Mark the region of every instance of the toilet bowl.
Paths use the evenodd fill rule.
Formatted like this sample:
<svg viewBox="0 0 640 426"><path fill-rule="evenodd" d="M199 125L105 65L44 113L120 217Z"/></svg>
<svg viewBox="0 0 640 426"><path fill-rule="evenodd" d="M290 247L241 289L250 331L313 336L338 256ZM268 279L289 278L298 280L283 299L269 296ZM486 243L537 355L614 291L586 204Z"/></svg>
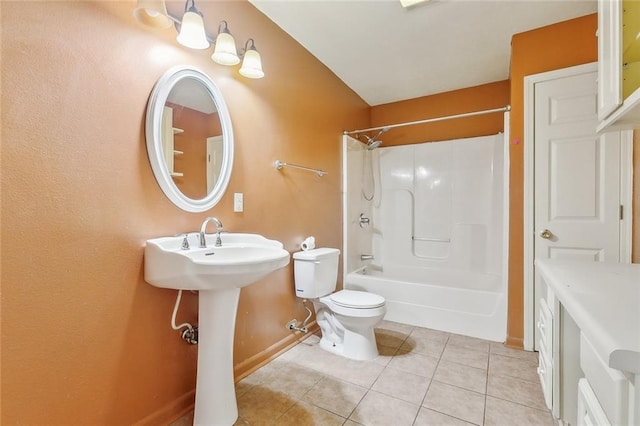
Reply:
<svg viewBox="0 0 640 426"><path fill-rule="evenodd" d="M321 248L293 253L296 296L312 301L316 312L316 320L322 332L320 346L327 351L349 358L359 360L369 360L378 356L374 328L383 318L386 312L385 300L381 295L361 291L343 290L335 292L337 276L339 249Z"/></svg>

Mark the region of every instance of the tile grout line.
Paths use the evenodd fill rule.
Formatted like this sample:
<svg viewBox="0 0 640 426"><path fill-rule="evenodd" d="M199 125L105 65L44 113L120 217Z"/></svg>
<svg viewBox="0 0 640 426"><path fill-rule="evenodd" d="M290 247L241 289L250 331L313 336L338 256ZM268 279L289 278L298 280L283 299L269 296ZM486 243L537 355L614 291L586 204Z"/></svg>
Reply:
<svg viewBox="0 0 640 426"><path fill-rule="evenodd" d="M517 402L503 398L491 395L486 395L494 399L498 399L499 400L517 405L526 408L539 411L542 412L551 413L551 410L547 409L542 409L530 406Z"/></svg>
<svg viewBox="0 0 640 426"><path fill-rule="evenodd" d="M489 355L487 361L486 379L485 388L484 398L483 415L482 425L484 426L486 424L487 418L487 396L489 384L489 371L491 367L491 345L489 348Z"/></svg>
<svg viewBox="0 0 640 426"><path fill-rule="evenodd" d="M435 368L426 392L419 407L418 413L417 413L413 423L414 425L420 412L422 408L456 419L466 423L472 424L477 426L481 426L450 414L446 413L436 410L430 408L423 405L426 398L429 390L431 386L434 381L458 388L464 390L479 393L471 390L437 380L436 381L434 377L443 355L446 347L449 342L449 335L444 342L443 349L438 358L438 361ZM475 368L464 364L455 363L459 365L464 365L468 367ZM486 404L486 393L484 394L485 400L485 406ZM484 410L483 412L483 424L484 422ZM486 372L488 375L488 368ZM452 361L446 361L449 362L454 362ZM486 389L486 383L485 386Z"/></svg>
<svg viewBox="0 0 640 426"><path fill-rule="evenodd" d="M352 420L355 423L361 424L351 419L351 417L358 407L366 397L375 385L375 384L383 373L388 367L391 360L385 364L380 372L376 377L372 384L368 387L365 393L353 409L349 414L346 421ZM400 349L409 336L413 330L413 328L406 336L398 346L395 351L391 357L392 359L399 353ZM394 349L388 346L385 347Z"/></svg>
<svg viewBox="0 0 640 426"><path fill-rule="evenodd" d="M442 359L445 349L451 335L448 335L446 340L445 340L437 362L424 395L420 404L418 411L414 420L413 425L416 422L422 408L427 397L430 388L434 380L435 374ZM444 412L440 414L445 414Z"/></svg>

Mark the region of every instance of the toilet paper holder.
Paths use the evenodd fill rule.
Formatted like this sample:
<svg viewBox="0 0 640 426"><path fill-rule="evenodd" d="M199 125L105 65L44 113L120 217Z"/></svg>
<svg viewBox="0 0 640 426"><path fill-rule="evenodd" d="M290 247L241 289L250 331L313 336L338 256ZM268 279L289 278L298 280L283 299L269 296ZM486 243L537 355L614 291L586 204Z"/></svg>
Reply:
<svg viewBox="0 0 640 426"><path fill-rule="evenodd" d="M303 251L315 249L315 238L312 236L308 236L300 245L300 246Z"/></svg>

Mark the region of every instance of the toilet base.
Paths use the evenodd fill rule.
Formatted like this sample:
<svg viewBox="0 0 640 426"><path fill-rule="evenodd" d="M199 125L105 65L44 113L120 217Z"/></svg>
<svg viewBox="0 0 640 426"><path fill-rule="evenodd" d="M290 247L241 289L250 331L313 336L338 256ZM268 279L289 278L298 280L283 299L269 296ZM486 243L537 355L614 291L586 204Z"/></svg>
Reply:
<svg viewBox="0 0 640 426"><path fill-rule="evenodd" d="M316 313L316 320L321 330L322 337L320 343L321 348L337 355L356 360L372 360L379 356L375 337L374 328L383 318L387 308L383 306L373 309L367 309L366 316L356 310L348 311L352 314L360 314L359 316L353 315L344 315L344 310L341 314L333 310L343 309L335 305L331 310L327 304L331 300L325 300L314 299L313 302Z"/></svg>
<svg viewBox="0 0 640 426"><path fill-rule="evenodd" d="M348 330L344 330L344 343L337 343L328 339L323 336L320 341L320 347L327 351L350 359L359 360L371 360L376 358L379 354L376 343L373 328L362 334L356 333Z"/></svg>

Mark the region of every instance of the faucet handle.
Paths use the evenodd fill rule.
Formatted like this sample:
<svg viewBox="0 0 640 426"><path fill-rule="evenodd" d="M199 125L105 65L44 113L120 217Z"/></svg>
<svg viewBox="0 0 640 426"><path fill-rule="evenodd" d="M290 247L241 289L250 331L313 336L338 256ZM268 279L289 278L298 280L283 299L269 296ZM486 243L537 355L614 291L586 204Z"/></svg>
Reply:
<svg viewBox="0 0 640 426"><path fill-rule="evenodd" d="M189 234L188 233L186 234L179 234L176 236L183 236L183 240L181 246L181 250L189 250L190 248L189 241L188 243L188 238Z"/></svg>
<svg viewBox="0 0 640 426"><path fill-rule="evenodd" d="M222 227L218 229L217 230L216 234L215 247L220 247L222 246L221 233L226 232Z"/></svg>

